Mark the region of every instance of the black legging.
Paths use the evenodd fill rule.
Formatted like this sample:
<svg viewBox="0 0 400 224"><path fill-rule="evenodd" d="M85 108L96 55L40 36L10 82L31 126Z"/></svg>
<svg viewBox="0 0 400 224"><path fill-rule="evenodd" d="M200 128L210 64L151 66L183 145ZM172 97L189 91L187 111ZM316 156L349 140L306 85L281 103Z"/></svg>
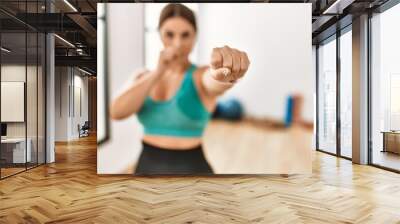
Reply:
<svg viewBox="0 0 400 224"><path fill-rule="evenodd" d="M200 145L196 147L184 150L178 150L164 149L150 144L142 141L143 149L139 158L137 166L135 172L136 175L159 174L213 174L212 168L208 163L203 153L202 146Z"/></svg>

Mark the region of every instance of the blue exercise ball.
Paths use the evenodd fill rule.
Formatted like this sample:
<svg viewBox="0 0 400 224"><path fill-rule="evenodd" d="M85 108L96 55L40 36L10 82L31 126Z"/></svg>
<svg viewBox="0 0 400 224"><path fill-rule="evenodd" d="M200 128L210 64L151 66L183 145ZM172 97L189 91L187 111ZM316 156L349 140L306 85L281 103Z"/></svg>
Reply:
<svg viewBox="0 0 400 224"><path fill-rule="evenodd" d="M216 109L213 115L214 118L218 118L230 120L240 120L243 116L243 108L240 102L236 99L226 99L228 100L219 101L217 104Z"/></svg>

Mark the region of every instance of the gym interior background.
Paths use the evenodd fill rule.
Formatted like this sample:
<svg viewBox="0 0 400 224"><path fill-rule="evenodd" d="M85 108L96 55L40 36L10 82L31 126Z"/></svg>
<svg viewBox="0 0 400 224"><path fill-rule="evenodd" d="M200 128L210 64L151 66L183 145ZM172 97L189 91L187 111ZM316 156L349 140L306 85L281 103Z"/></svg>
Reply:
<svg viewBox="0 0 400 224"><path fill-rule="evenodd" d="M312 5L302 4L206 4L193 3L188 5L195 13L198 26L197 41L191 56L192 62L198 65L208 65L212 47L227 45L246 51L251 61L251 66L243 79L219 98L219 105L226 109L209 124L203 137L205 156L217 174L248 174L311 173L311 167L313 104L313 96L314 82L312 58L310 13ZM108 61L100 61L99 65L108 65L108 73L99 72L99 91L105 85L100 81L106 79L109 96L99 95L98 101L110 102L132 83L134 72L142 68L154 69L162 46L157 26L160 13L165 4L149 4L109 3L97 5L106 8L107 36L107 49ZM133 172L141 150L141 138L144 132L135 115L121 121L110 121L109 116L99 114L109 122L108 139L98 147L98 174L128 174ZM289 101L295 95L303 101L295 101L298 112L294 113ZM98 112L106 112L107 107L99 102ZM286 11L291 17L280 15L280 11ZM100 42L99 57L104 52ZM255 14L258 18L255 22L252 18ZM116 26L122 23L126 26ZM220 141L227 138L230 141ZM99 30L98 37L102 35Z"/></svg>

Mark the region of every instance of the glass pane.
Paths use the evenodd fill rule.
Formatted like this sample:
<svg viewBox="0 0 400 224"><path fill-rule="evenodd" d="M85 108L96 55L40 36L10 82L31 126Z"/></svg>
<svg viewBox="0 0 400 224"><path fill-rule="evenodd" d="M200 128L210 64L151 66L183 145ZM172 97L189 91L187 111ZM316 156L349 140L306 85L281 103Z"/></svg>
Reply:
<svg viewBox="0 0 400 224"><path fill-rule="evenodd" d="M45 68L45 35L39 32L38 39L39 37L38 44L38 80L37 78L38 84L38 138L37 142L38 150L38 164L42 164L45 163Z"/></svg>
<svg viewBox="0 0 400 224"><path fill-rule="evenodd" d="M1 83L2 103L0 108L2 116L2 141L0 149L0 167L4 167L1 171L1 178L37 165L38 161L44 163L44 128L45 121L44 104L45 92L44 77L45 51L44 53L45 39L44 34L40 34L31 28L27 27L22 23L0 12L0 20L7 20L1 24L1 52L2 56L1 65ZM32 13L43 13L45 10L45 0L38 1L1 1L0 6L22 20L29 19ZM37 135L40 131L41 136Z"/></svg>
<svg viewBox="0 0 400 224"><path fill-rule="evenodd" d="M395 74L391 74L390 79L390 130L400 130L400 97L399 99L400 93L400 73L393 73Z"/></svg>
<svg viewBox="0 0 400 224"><path fill-rule="evenodd" d="M372 66L372 110L371 114L372 118L372 163L393 169L400 170L400 113L399 109L400 89L400 64L398 60L400 57L400 30L397 28L400 20L400 5L397 5L382 13L374 15L372 19Z"/></svg>
<svg viewBox="0 0 400 224"><path fill-rule="evenodd" d="M318 106L319 120L319 149L332 153L336 153L336 41L335 39L327 43L319 46L318 51L318 58L319 72L318 70L319 78L318 82L319 88L319 102Z"/></svg>
<svg viewBox="0 0 400 224"><path fill-rule="evenodd" d="M341 155L351 158L352 156L352 34L351 30L344 34L340 38L340 66L341 70L340 75L341 75L340 82L340 108L341 130Z"/></svg>
<svg viewBox="0 0 400 224"><path fill-rule="evenodd" d="M37 100L38 94L37 81L38 67L37 69L38 57L38 51L37 47L38 43L38 37L36 32L28 32L27 35L27 53L27 78L26 85L27 93L26 97L27 108L26 106L27 114L27 140L28 146L27 148L29 157L27 161L27 168L33 167L37 165L37 134L38 130L37 121Z"/></svg>
<svg viewBox="0 0 400 224"><path fill-rule="evenodd" d="M21 32L22 33L1 33L1 46L3 50L1 50L1 122L2 126L1 155L2 177L8 176L21 171L25 170L26 160L30 158L30 151L26 152L26 134L25 111L26 72L26 34Z"/></svg>
<svg viewBox="0 0 400 224"><path fill-rule="evenodd" d="M28 29L27 34L27 74L26 87L27 91L26 98L27 96L26 103L27 119L26 123L27 127L27 143L28 145L27 150L31 152L28 154L27 167L29 168L33 167L37 165L37 99L38 95L37 88L37 76L38 70L37 66L38 62L38 51L37 47L38 43L38 37L37 32ZM39 11L37 2L36 1L32 2L27 2L27 7L26 12L29 14L36 13ZM33 24L38 21L32 21Z"/></svg>

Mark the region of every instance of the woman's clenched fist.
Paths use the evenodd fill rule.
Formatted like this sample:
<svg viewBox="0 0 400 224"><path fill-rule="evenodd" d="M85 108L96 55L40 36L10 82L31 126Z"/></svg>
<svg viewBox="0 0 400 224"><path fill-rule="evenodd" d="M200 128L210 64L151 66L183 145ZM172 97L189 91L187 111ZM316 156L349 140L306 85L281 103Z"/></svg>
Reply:
<svg viewBox="0 0 400 224"><path fill-rule="evenodd" d="M239 79L242 78L248 69L250 62L248 57L246 53L242 51L229 47L225 45L224 47L220 48L214 48L211 57L210 72L213 78L219 81L228 82L234 82Z"/></svg>
<svg viewBox="0 0 400 224"><path fill-rule="evenodd" d="M168 47L159 52L160 53L157 68L158 71L163 72L174 63L179 63L179 60L177 59L181 58L182 54L179 50L178 48L172 47Z"/></svg>

